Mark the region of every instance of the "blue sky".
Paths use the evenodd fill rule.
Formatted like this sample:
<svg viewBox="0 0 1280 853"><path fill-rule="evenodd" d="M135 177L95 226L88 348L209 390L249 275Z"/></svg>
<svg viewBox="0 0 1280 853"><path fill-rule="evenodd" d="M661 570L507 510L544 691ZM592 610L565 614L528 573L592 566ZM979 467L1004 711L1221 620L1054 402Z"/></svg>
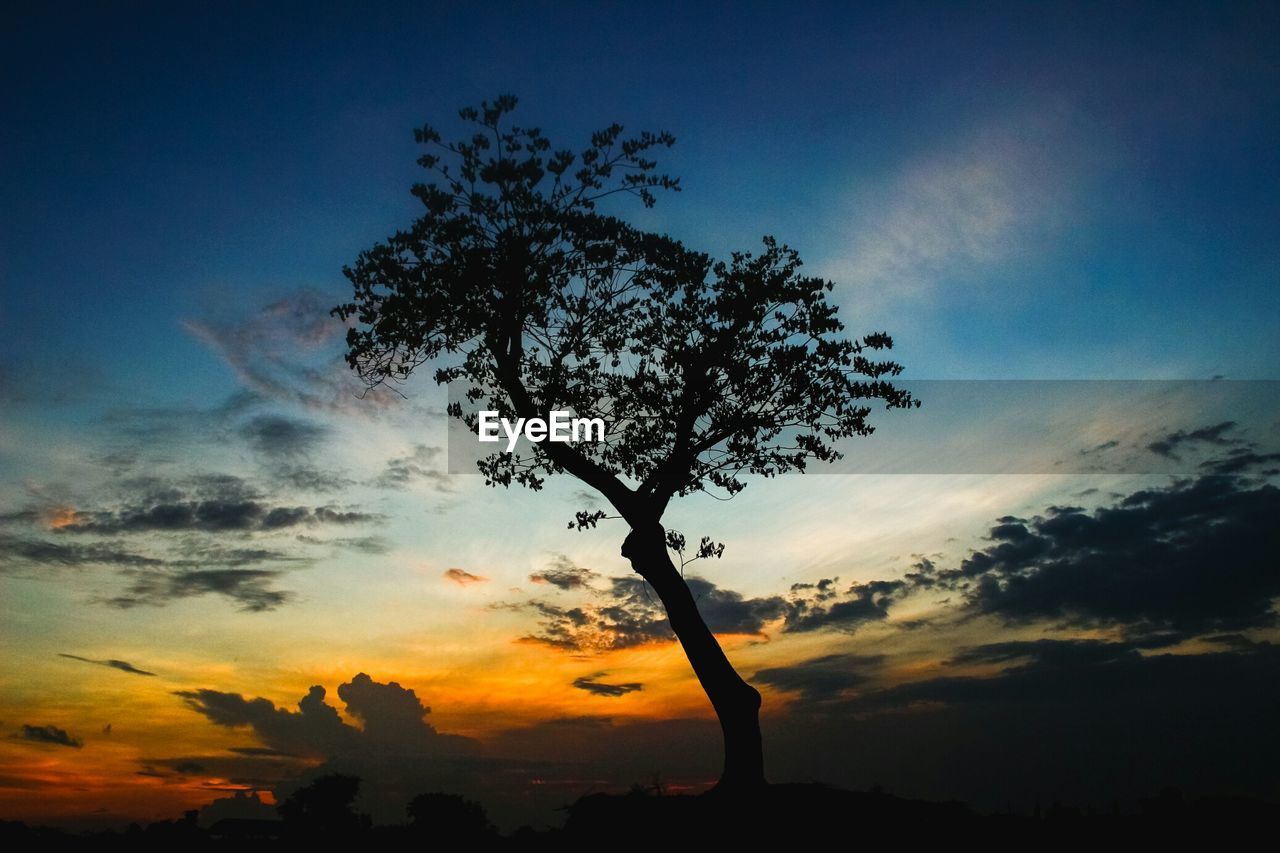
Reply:
<svg viewBox="0 0 1280 853"><path fill-rule="evenodd" d="M655 210L652 223L713 251L750 247L766 232L792 243L816 270L874 290L909 288L896 278L928 278L913 300L877 295L875 319L899 335L911 372L921 376L1266 376L1275 356L1277 205L1277 63L1268 48L1275 7L1201 4L1039 6L982 4L961 10L934 4L771 6L568 4L380 8L214 5L26 12L11 30L5 61L18 85L6 93L3 279L10 294L5 354L42 363L61 358L128 378L162 398L182 397L192 378L219 379L176 321L216 306L302 284L341 292L340 267L411 212L406 186L418 178L410 130L427 119L447 125L457 107L504 91L518 93L527 119L570 141L609 121L671 129L680 141L666 162L687 188ZM886 271L850 268L849 255L928 214L940 244ZM912 200L912 174L954 179L950 195ZM965 224L985 204L988 220Z"/></svg>

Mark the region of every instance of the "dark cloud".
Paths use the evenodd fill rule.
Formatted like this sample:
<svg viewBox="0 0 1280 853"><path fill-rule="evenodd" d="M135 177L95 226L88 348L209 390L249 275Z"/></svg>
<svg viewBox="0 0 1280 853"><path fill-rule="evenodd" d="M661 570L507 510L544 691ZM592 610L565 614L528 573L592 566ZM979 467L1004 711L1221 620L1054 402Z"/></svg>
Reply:
<svg viewBox="0 0 1280 853"><path fill-rule="evenodd" d="M66 653L58 653L58 656L65 658L82 662L116 669L128 673L141 676L155 676L156 674L139 668L126 661L115 659L94 659Z"/></svg>
<svg viewBox="0 0 1280 853"><path fill-rule="evenodd" d="M452 491L452 484L448 474L437 466L442 453L441 448L418 443L408 455L391 459L387 462L384 471L372 482L375 486L386 489L405 489L416 482L425 482L437 491L446 492Z"/></svg>
<svg viewBox="0 0 1280 853"><path fill-rule="evenodd" d="M828 628L852 631L867 623L886 620L890 606L905 596L910 590L909 584L902 580L881 580L852 584L839 591L834 585L834 579L824 579L815 584L798 584L792 586L792 594L786 603L784 632L805 632Z"/></svg>
<svg viewBox="0 0 1280 853"><path fill-rule="evenodd" d="M487 582L488 578L478 575L472 573L459 568L449 568L442 574L445 579L462 586Z"/></svg>
<svg viewBox="0 0 1280 853"><path fill-rule="evenodd" d="M306 455L328 434L328 428L314 423L281 415L266 414L256 416L240 426L238 430L239 435L261 454L269 457L288 458Z"/></svg>
<svg viewBox="0 0 1280 853"><path fill-rule="evenodd" d="M96 544L53 542L0 534L0 565L14 565L21 564L75 568L90 565L137 567L159 566L164 565L164 560L131 551L110 543Z"/></svg>
<svg viewBox="0 0 1280 853"><path fill-rule="evenodd" d="M998 643L957 651L946 673L895 685L879 678L829 702L793 704L790 715L766 721L772 773L781 777L807 775L858 789L876 782L897 793L939 800L962 798L984 809L1031 808L1036 801L1108 804L1115 798L1130 802L1172 784L1193 796L1231 791L1265 797L1274 790L1280 747L1274 721L1280 712L1280 649L1269 645L1203 654L1154 654L1130 644L1090 640L1046 640ZM963 674L963 666L1001 667L995 674Z"/></svg>
<svg viewBox="0 0 1280 853"><path fill-rule="evenodd" d="M1119 447L1119 442L1115 440L1109 440L1085 449L1079 451L1080 455L1085 456L1102 453Z"/></svg>
<svg viewBox="0 0 1280 853"><path fill-rule="evenodd" d="M311 563L310 558L272 548L254 547L228 547L215 542L200 538L188 538L174 543L175 551L187 555L185 559L169 560L168 565L172 567L195 568L212 565L236 568L267 563L276 564L285 563L303 565Z"/></svg>
<svg viewBox="0 0 1280 853"><path fill-rule="evenodd" d="M210 790L269 789L295 778L305 771L309 761L297 757L270 753L246 753L230 748L227 754L203 754L166 757L145 757L139 760L139 775L175 781L184 781L203 777L201 786Z"/></svg>
<svg viewBox="0 0 1280 853"><path fill-rule="evenodd" d="M79 738L58 727L51 725L42 726L23 724L18 732L10 736L14 739L78 749L83 748L83 741Z"/></svg>
<svg viewBox="0 0 1280 853"><path fill-rule="evenodd" d="M342 721L337 709L325 702L326 690L320 686L314 686L299 702L297 711L279 708L265 698L247 699L241 695L205 689L175 692L193 709L215 724L229 728L248 727L267 748L299 756L318 757L355 749L359 731Z"/></svg>
<svg viewBox="0 0 1280 853"><path fill-rule="evenodd" d="M606 676L607 672L599 672L592 675L577 678L571 684L576 688L600 696L612 698L620 697L630 693L643 690L643 684L638 682L616 683L607 683L597 680Z"/></svg>
<svg viewBox="0 0 1280 853"><path fill-rule="evenodd" d="M577 607L565 607L535 600L514 606L535 612L540 618L540 632L525 637L524 641L541 643L570 651L589 652L632 647L655 641L668 641L674 638L660 600L640 577L614 577L606 590L588 588L587 600ZM745 598L738 592L721 588L702 578L691 577L686 579L701 614L712 632L723 634L761 634L766 624L785 615L788 605L781 597Z"/></svg>
<svg viewBox="0 0 1280 853"><path fill-rule="evenodd" d="M1237 424L1233 421L1226 421L1213 425L1191 430L1179 430L1169 433L1147 445L1147 449L1158 455L1175 460L1179 459L1178 451L1186 447L1192 447L1197 445L1226 446L1239 443L1240 439L1227 436L1237 429Z"/></svg>
<svg viewBox="0 0 1280 853"><path fill-rule="evenodd" d="M1028 641L1015 641L999 642L961 649L946 662L952 666L979 663L1033 662L1040 665L1059 666L1086 665L1107 663L1141 654L1138 648L1131 644L1092 639L1040 639Z"/></svg>
<svg viewBox="0 0 1280 853"><path fill-rule="evenodd" d="M268 747L231 747L227 750L240 755L253 756L270 756L288 758L296 758L297 756L291 753L284 752L280 750Z"/></svg>
<svg viewBox="0 0 1280 853"><path fill-rule="evenodd" d="M176 692L188 705L215 724L231 728L248 727L267 749L291 755L328 758L378 752L408 752L421 757L463 755L473 751L475 743L468 738L440 733L424 719L431 710L420 701L415 692L394 682L380 683L363 673L337 688L349 714L363 725L360 729L343 721L335 707L326 702L326 689L315 685L299 703L297 712L277 707L266 698L247 699L239 694L207 690Z"/></svg>
<svg viewBox="0 0 1280 853"><path fill-rule="evenodd" d="M270 506L254 500L228 501L209 500L161 503L145 506L136 506L113 511L79 512L75 521L57 529L61 533L89 533L101 535L116 535L149 532L173 532L196 531L213 533L267 531L303 525L338 524L355 524L377 521L379 517L371 514L328 506L311 508L302 506Z"/></svg>
<svg viewBox="0 0 1280 853"><path fill-rule="evenodd" d="M862 655L839 653L812 658L796 664L763 669L755 673L751 680L785 692L797 693L802 701L812 703L827 701L838 697L848 690L864 685L869 679L868 673L878 671L886 658L882 655Z"/></svg>
<svg viewBox="0 0 1280 853"><path fill-rule="evenodd" d="M123 609L139 606L163 606L173 601L208 594L217 594L236 602L242 611L259 612L276 609L292 599L293 593L273 588L272 584L282 574L278 571L255 569L212 569L206 570L152 571L129 571L130 583L122 594L102 599L103 603Z"/></svg>
<svg viewBox="0 0 1280 853"><path fill-rule="evenodd" d="M1079 627L1120 627L1130 639L1173 643L1199 634L1233 632L1277 624L1273 601L1280 596L1280 573L1273 570L1280 547L1280 488L1223 477L1206 477L1162 487L1141 490L1091 512L1075 507L1052 507L1031 519L1003 517L988 532L992 544L973 552L953 570L927 569L911 577L914 583L961 590L968 611L997 616L1011 622L1049 621Z"/></svg>
<svg viewBox="0 0 1280 853"><path fill-rule="evenodd" d="M541 584L549 584L563 590L570 590L590 585L591 581L600 576L596 572L584 567L578 566L564 554L556 554L549 568L529 576L530 581Z"/></svg>
<svg viewBox="0 0 1280 853"><path fill-rule="evenodd" d="M298 533L323 528L347 528L383 520L381 516L336 505L305 506L273 505L249 482L233 475L202 473L177 480L148 476L126 478L112 484L118 495L115 507L74 509L70 502L55 503L46 495L41 505L6 514L8 525L24 525L40 535L0 532L0 570L10 572L51 568L97 568L113 570L126 584L122 592L98 594L93 601L119 607L166 604L171 601L211 593L233 600L245 611L271 610L291 600L291 594L276 588L274 581L284 572L311 565L320 557L305 545L325 545L369 554L386 552L386 542L375 536L343 536L326 541ZM292 551L278 547L285 534L290 534Z"/></svg>
<svg viewBox="0 0 1280 853"><path fill-rule="evenodd" d="M1240 475L1258 471L1269 476L1280 474L1280 453L1275 452L1265 453L1260 452L1253 446L1234 448L1224 454L1201 462L1199 468L1209 475L1230 476Z"/></svg>

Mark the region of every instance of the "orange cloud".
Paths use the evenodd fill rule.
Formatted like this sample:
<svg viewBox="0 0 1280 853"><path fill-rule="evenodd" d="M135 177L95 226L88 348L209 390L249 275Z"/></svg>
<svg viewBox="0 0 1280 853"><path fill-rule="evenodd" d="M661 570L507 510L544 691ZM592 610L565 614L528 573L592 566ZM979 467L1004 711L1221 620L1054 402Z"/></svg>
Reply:
<svg viewBox="0 0 1280 853"><path fill-rule="evenodd" d="M457 584L463 586L474 584L488 582L488 578L474 574L458 568L449 568L443 574L444 578Z"/></svg>
<svg viewBox="0 0 1280 853"><path fill-rule="evenodd" d="M50 509L46 513L46 518L51 529L60 529L75 524L79 519L80 515L77 510L71 507L58 507Z"/></svg>

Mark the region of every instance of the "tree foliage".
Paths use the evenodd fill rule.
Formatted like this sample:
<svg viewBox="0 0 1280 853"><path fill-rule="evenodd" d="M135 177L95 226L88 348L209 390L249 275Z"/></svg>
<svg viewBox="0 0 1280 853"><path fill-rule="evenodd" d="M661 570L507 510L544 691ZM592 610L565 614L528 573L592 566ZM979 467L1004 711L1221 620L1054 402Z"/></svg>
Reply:
<svg viewBox="0 0 1280 853"><path fill-rule="evenodd" d="M417 367L433 361L437 382L464 382L470 404L527 418L566 409L607 423L604 442L537 443L525 454L494 453L480 463L490 485L541 487L547 474L569 472L601 491L632 525L658 521L672 497L706 489L732 496L744 487L748 475L772 476L838 458L836 440L871 433L871 406L905 407L919 404L889 381L902 367L877 355L893 345L884 332L851 340L827 297L833 283L801 274L798 253L766 236L761 249L717 261L666 236L637 229L610 212L626 196L652 207L658 190L679 190L679 181L658 171L653 153L675 142L666 132L629 136L616 124L595 133L581 151L555 148L539 129L511 124L516 98L505 96L459 113L475 132L451 142L430 126L415 132L426 151L418 161L433 177L412 189L425 210L412 225L364 252L344 271L354 287L354 298L333 311L349 323L347 359L369 386L404 382ZM476 428L474 409L454 404L450 413ZM603 513L578 513L577 526L592 526Z"/></svg>

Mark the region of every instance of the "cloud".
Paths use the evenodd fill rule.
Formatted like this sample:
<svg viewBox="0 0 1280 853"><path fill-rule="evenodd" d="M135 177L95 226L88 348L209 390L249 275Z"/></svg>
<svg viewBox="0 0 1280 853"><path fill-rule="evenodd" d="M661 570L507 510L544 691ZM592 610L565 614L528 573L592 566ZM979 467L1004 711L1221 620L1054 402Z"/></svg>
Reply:
<svg viewBox="0 0 1280 853"><path fill-rule="evenodd" d="M1277 625L1273 601L1280 596L1280 574L1270 569L1280 551L1280 529L1273 522L1280 514L1280 489L1216 475L1138 491L1091 512L1078 507L1052 506L1033 518L1003 517L989 531L990 544L971 553L954 570L926 567L910 580L922 586L936 585L961 591L968 611L996 616L1014 624L1045 620L1076 627L1118 627L1132 640L1174 643L1196 635L1239 631Z"/></svg>
<svg viewBox="0 0 1280 853"><path fill-rule="evenodd" d="M1248 474L1260 471L1263 475L1270 476L1280 475L1280 452L1261 453L1251 445L1246 447L1237 447L1213 458L1202 461L1199 467L1205 474L1221 476L1235 476Z"/></svg>
<svg viewBox="0 0 1280 853"><path fill-rule="evenodd" d="M58 653L58 656L69 659L116 669L128 673L141 676L155 676L155 673L143 670L126 661L115 659L93 659L66 653Z"/></svg>
<svg viewBox="0 0 1280 853"><path fill-rule="evenodd" d="M441 492L450 492L453 488L451 479L448 474L435 466L441 454L441 448L417 443L409 455L392 459L387 462L385 468L372 483L379 488L398 490L406 489L417 482L425 482L435 490Z"/></svg>
<svg viewBox="0 0 1280 853"><path fill-rule="evenodd" d="M1238 426L1234 421L1225 421L1218 424L1188 431L1182 430L1171 432L1147 445L1147 449L1158 455L1175 460L1179 459L1177 451L1184 446L1199 445L1206 445L1222 447L1240 443L1240 439L1226 436Z"/></svg>
<svg viewBox="0 0 1280 853"><path fill-rule="evenodd" d="M175 480L149 476L122 479L111 484L117 495L103 507L80 507L49 501L5 516L4 524L38 530L41 536L0 531L0 570L12 573L50 568L112 570L125 584L124 590L96 595L93 601L121 608L154 605L211 593L230 599L247 611L273 610L292 599L292 594L277 588L275 582L286 572L309 566L324 556L307 546L329 546L368 554L385 553L388 545L380 537L352 535L321 539L307 534L323 527L357 534L359 526L382 521L384 517L355 508L325 504L314 506L282 505L266 500L250 482L232 475L202 473Z"/></svg>
<svg viewBox="0 0 1280 853"><path fill-rule="evenodd" d="M591 581L600 576L595 571L577 565L564 554L556 554L549 569L529 575L530 581L540 584L549 584L563 590L571 590L591 585Z"/></svg>
<svg viewBox="0 0 1280 853"><path fill-rule="evenodd" d="M1229 791L1264 796L1273 787L1280 748L1272 720L1280 704L1279 649L1268 644L1204 654L1150 654L1131 643L1076 639L1002 642L959 649L943 672L896 685L877 678L827 702L796 703L765 732L775 775L805 772L839 785L863 787L876 780L893 790L931 799L963 798L982 809L1029 808L1043 796L1080 804L1132 800L1174 783L1191 795ZM995 673L964 674L965 666L1000 667Z"/></svg>
<svg viewBox="0 0 1280 853"><path fill-rule="evenodd" d="M40 726L23 724L18 732L10 736L14 739L78 749L83 748L83 741L79 738L58 727L51 725Z"/></svg>
<svg viewBox="0 0 1280 853"><path fill-rule="evenodd" d="M960 138L949 138L945 149L928 152L909 162L877 192L861 194L868 199L864 212L854 213L848 253L837 259L824 274L856 289L858 303L866 314L878 311L889 302L926 300L949 276L969 274L1001 262L1050 231L1066 205L1073 185L1068 163L1083 152L1073 150L1067 117L1043 111L987 124Z"/></svg>
<svg viewBox="0 0 1280 853"><path fill-rule="evenodd" d="M131 582L122 594L102 599L103 603L123 610L138 606L162 606L174 601L212 593L223 596L237 603L242 611L255 612L274 610L294 598L291 592L275 589L270 585L281 575L279 571L254 569L211 569L207 570L161 571L130 571Z"/></svg>
<svg viewBox="0 0 1280 853"><path fill-rule="evenodd" d="M572 683L573 687L602 697L617 698L643 689L643 684L638 682L618 683L606 683L596 680L607 675L607 672L599 672L592 675L577 678Z"/></svg>
<svg viewBox="0 0 1280 853"><path fill-rule="evenodd" d="M214 725L251 734L258 745L223 755L205 753L140 759L141 767L173 778L179 766L200 765L208 782L272 789L277 803L298 786L330 772L361 776L361 810L373 814L375 821L403 823L405 803L422 791L451 791L485 803L496 820L511 828L521 824L545 822L564 803L601 786L621 788L654 774L653 755L663 755L663 780L693 786L704 784L706 772L720 760L715 721L707 719L615 723L607 717L581 717L553 720L498 732L486 744L438 731L426 722L431 715L426 703L413 689L360 674L338 688L338 697L345 703L346 721L328 700L324 687L312 687L294 709L277 705L269 700L215 690L185 690L176 694L184 704Z"/></svg>
<svg viewBox="0 0 1280 853"><path fill-rule="evenodd" d="M375 536L364 537L342 538L331 540L334 545L341 548L369 555L384 554L389 552L391 546L384 538Z"/></svg>
<svg viewBox="0 0 1280 853"><path fill-rule="evenodd" d="M462 586L488 582L488 578L471 573L459 568L449 568L443 573L443 577L448 580Z"/></svg>
<svg viewBox="0 0 1280 853"><path fill-rule="evenodd" d="M133 534L147 532L177 532L184 531L219 532L266 531L305 525L365 523L380 520L376 515L333 507L273 506L254 500L225 501L206 500L202 501L177 501L127 507L118 510L77 512L75 521L57 528L61 534L89 533L101 535Z"/></svg>
<svg viewBox="0 0 1280 853"><path fill-rule="evenodd" d="M127 442L127 446L107 454L103 462L119 470L128 470L135 467L142 456L150 454L158 447L171 448L183 441L216 439L223 436L233 421L260 405L263 401L260 395L240 390L218 404L210 406L180 406L158 407L129 406L112 408L104 412L101 422L108 432Z"/></svg>
<svg viewBox="0 0 1280 853"><path fill-rule="evenodd" d="M535 599L513 607L537 613L540 621L540 631L522 638L527 642L541 643L574 652L596 652L632 647L652 642L670 641L674 638L660 601L641 578L625 576L611 578L609 589L584 588L590 591L586 602L576 607L565 607ZM703 619L714 633L760 635L768 622L782 617L788 608L782 597L745 598L739 593L721 588L703 578L691 577L686 579Z"/></svg>
<svg viewBox="0 0 1280 853"><path fill-rule="evenodd" d="M286 458L306 455L328 432L327 428L311 422L278 415L259 415L246 422L237 431L255 450L268 457Z"/></svg>
<svg viewBox="0 0 1280 853"><path fill-rule="evenodd" d="M886 656L837 653L808 659L797 664L763 669L755 673L751 680L785 692L797 693L802 701L812 704L837 698L852 688L863 686L869 680L868 671L877 671L883 664Z"/></svg>
<svg viewBox="0 0 1280 853"><path fill-rule="evenodd" d="M273 482L295 491L318 493L331 493L340 491L354 484L354 481L335 472L318 469L313 467L292 465L293 466L276 466L271 469L269 475Z"/></svg>
<svg viewBox="0 0 1280 853"><path fill-rule="evenodd" d="M786 617L783 631L798 633L830 628L852 631L866 623L886 620L890 606L910 592L908 582L900 580L879 580L862 583L853 583L842 591L837 591L833 585L833 579L823 579L815 585L794 585L785 609Z"/></svg>
<svg viewBox="0 0 1280 853"><path fill-rule="evenodd" d="M42 566L56 566L74 568L89 565L140 567L165 565L163 560L124 549L111 543L91 544L53 542L0 534L0 556L3 564L12 565L19 563Z"/></svg>
<svg viewBox="0 0 1280 853"><path fill-rule="evenodd" d="M328 314L337 300L313 290L299 290L257 309L247 316L187 320L182 324L190 333L221 357L232 369L246 387L261 397L293 403L314 410L366 414L395 402L395 395L378 389L368 392L343 361L345 326Z"/></svg>
<svg viewBox="0 0 1280 853"><path fill-rule="evenodd" d="M188 706L218 725L230 728L248 727L266 748L291 755L330 758L375 753L408 753L422 758L464 755L473 751L476 743L468 738L440 733L424 719L430 712L413 691L395 682L379 683L363 672L339 686L337 691L349 714L363 725L357 728L343 721L336 708L326 702L326 690L314 685L299 702L297 712L278 707L264 698L247 699L241 695L210 690L177 691Z"/></svg>

